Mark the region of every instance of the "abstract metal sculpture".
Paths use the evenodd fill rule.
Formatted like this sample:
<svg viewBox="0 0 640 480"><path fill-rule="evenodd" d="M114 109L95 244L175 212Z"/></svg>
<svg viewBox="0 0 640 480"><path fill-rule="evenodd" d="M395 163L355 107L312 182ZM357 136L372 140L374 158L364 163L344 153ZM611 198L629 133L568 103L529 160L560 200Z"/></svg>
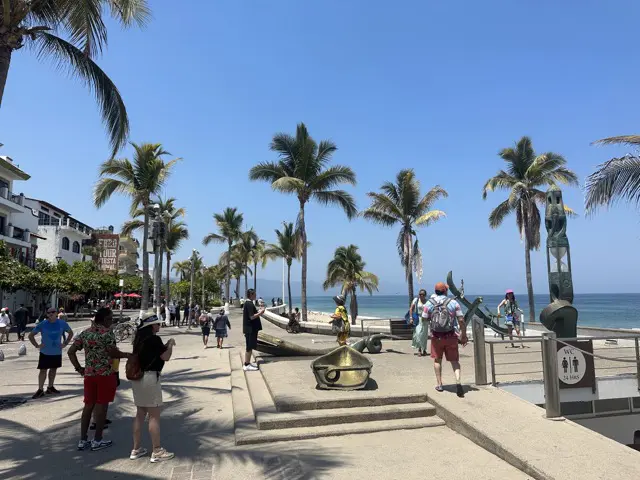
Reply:
<svg viewBox="0 0 640 480"><path fill-rule="evenodd" d="M541 311L540 320L547 329L554 331L559 338L571 338L577 336L577 325L578 313L572 303L574 297L573 290L569 241L566 234L567 224L566 214L560 188L552 185L547 192L545 218L545 225L547 232L547 259L550 299L550 304Z"/></svg>
<svg viewBox="0 0 640 480"><path fill-rule="evenodd" d="M352 390L361 389L365 387L369 379L373 364L366 356L354 349L346 345L336 348L331 352L318 358L311 363L311 368L316 378L318 389Z"/></svg>
<svg viewBox="0 0 640 480"><path fill-rule="evenodd" d="M467 309L465 316L465 325L472 325L473 316L478 316L484 323L484 325L490 328L497 333L504 339L504 335L508 334L508 330L506 328L500 327L496 321L497 317L493 314L485 307L485 311L480 310L479 307L483 301L482 297L478 297L471 303L465 296L463 290L457 288L452 277L452 271L450 271L447 276L447 283L451 292L454 296L456 300L463 304Z"/></svg>
<svg viewBox="0 0 640 480"><path fill-rule="evenodd" d="M334 346L322 349L317 349L304 347L292 342L286 341L274 336L265 333L261 331L258 335L258 343L256 350L276 356L315 356L324 355L334 351L337 347ZM376 334L362 338L350 347L361 353L367 350L371 354L379 353L382 349L382 339L393 339L398 338L392 335L382 334Z"/></svg>

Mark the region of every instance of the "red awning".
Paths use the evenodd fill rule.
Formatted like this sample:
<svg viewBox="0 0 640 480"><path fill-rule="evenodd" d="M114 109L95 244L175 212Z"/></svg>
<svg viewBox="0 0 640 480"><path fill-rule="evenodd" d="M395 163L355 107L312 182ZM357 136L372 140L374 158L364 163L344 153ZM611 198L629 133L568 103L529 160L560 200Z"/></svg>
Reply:
<svg viewBox="0 0 640 480"><path fill-rule="evenodd" d="M134 298L141 298L141 295L140 295L136 293L132 293L128 294L125 294L125 297Z"/></svg>

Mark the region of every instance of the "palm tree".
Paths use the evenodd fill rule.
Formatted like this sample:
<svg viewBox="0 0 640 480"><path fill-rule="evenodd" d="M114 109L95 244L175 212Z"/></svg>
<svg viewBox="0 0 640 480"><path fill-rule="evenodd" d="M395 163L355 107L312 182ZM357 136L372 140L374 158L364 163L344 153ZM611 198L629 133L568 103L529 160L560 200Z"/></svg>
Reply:
<svg viewBox="0 0 640 480"><path fill-rule="evenodd" d="M437 200L448 196L447 192L439 186L435 186L422 197L420 190L420 183L412 169L403 169L396 175L396 183L386 182L382 184L380 193L372 192L367 194L372 200L371 206L361 213L364 218L387 227L401 225L397 241L397 247L401 263L405 270L405 275L408 286L409 302L413 301L414 294L413 273L417 273L419 280L422 275L422 256L417 237L416 227L429 226L447 215L442 210L430 210Z"/></svg>
<svg viewBox="0 0 640 480"><path fill-rule="evenodd" d="M352 244L346 247L341 246L337 248L334 254L334 258L329 262L327 269L327 277L322 287L326 290L338 284L342 284L341 291L343 295L351 295L350 305L351 321L355 325L358 312L358 306L356 293L357 287L362 291L366 291L372 294L374 290L377 291L379 281L377 276L369 272L363 271L366 265L358 251L358 247Z"/></svg>
<svg viewBox="0 0 640 480"><path fill-rule="evenodd" d="M254 247L258 240L258 236L252 228L247 231L241 233L238 243L235 245L238 257L243 266L245 285L245 293L248 289L248 277L249 263L253 261Z"/></svg>
<svg viewBox="0 0 640 480"><path fill-rule="evenodd" d="M619 158L613 158L598 166L597 170L586 178L585 208L588 214L594 213L599 206L610 206L620 199L636 204L640 204L640 156L631 154L627 154ZM607 138L594 142L603 145L622 144L638 148L640 144L640 135L627 135Z"/></svg>
<svg viewBox="0 0 640 480"><path fill-rule="evenodd" d="M162 157L170 154L164 150L160 144L151 144L147 143L139 144L131 143L134 149L133 161L126 159L111 159L102 163L99 170L99 179L94 188L94 204L98 208L104 205L114 193L124 194L131 199L131 215L134 216L142 207L143 213L143 280L141 309L145 311L148 307L149 290L149 261L147 249L147 244L149 225L149 208L152 196L157 196L169 175L172 168L179 159L175 159L165 162Z"/></svg>
<svg viewBox="0 0 640 480"><path fill-rule="evenodd" d="M227 207L222 214L216 213L213 216L218 229L219 233L211 233L204 237L203 241L203 245L207 246L210 242L221 243L227 243L227 262L231 262L231 251L233 243L240 237L243 220L243 214L238 212L236 208ZM227 271L225 294L228 301L230 298L230 283L232 270L229 266L226 270Z"/></svg>
<svg viewBox="0 0 640 480"><path fill-rule="evenodd" d="M174 271L179 275L180 281L184 281L190 276L191 266L191 261L189 260L174 262L172 269Z"/></svg>
<svg viewBox="0 0 640 480"><path fill-rule="evenodd" d="M166 245L165 245L167 261L166 270L166 287L165 298L168 303L170 300L170 287L171 257L180 247L183 241L188 239L189 235L187 227L185 223L181 221L171 221L168 227L166 238Z"/></svg>
<svg viewBox="0 0 640 480"><path fill-rule="evenodd" d="M165 251L167 259L166 270L167 268L167 275L165 281L165 298L167 302L170 300L170 287L171 255L179 248L181 241L188 238L188 231L184 222L177 220L186 215L186 210L175 206L176 199L174 197L164 198L159 197L151 202L158 205L158 213L165 223ZM121 235L130 236L144 227L144 209L138 209L133 215L133 219L124 223L121 229Z"/></svg>
<svg viewBox="0 0 640 480"><path fill-rule="evenodd" d="M283 223L284 227L282 232L276 229L277 243L267 245L264 252L264 258L268 259L283 258L287 265L287 275L288 297L289 313L292 312L291 277L291 266L294 259L300 259L303 250L301 245L299 232L294 230L294 223Z"/></svg>
<svg viewBox="0 0 640 480"><path fill-rule="evenodd" d="M526 276L529 304L530 321L535 321L535 311L531 271L530 252L540 247L540 231L541 219L538 205L543 205L546 200L546 193L537 187L559 184L578 185L576 174L565 167L566 161L561 155L551 152L536 155L529 137L524 136L511 148L504 148L498 154L507 164L506 170L501 170L486 182L481 195L485 200L489 191L506 190L510 193L508 199L499 204L489 215L489 226L494 229L498 228L509 214L516 213L516 223L520 236L524 239ZM574 211L565 206L568 215L574 215Z"/></svg>
<svg viewBox="0 0 640 480"><path fill-rule="evenodd" d="M125 106L117 87L107 75L93 60L107 46L107 30L103 16L108 9L112 16L126 28L134 25L143 26L151 16L146 0L101 0L83 1L61 0L2 0L0 14L0 98L1 105L13 53L23 47L26 42L40 58L50 58L60 67L67 68L71 75L80 77L96 97L104 123L109 134L113 156L124 145L129 133L129 121ZM56 33L61 33L66 39L59 37Z"/></svg>
<svg viewBox="0 0 640 480"><path fill-rule="evenodd" d="M251 258L253 263L253 271L254 291L257 291L257 273L258 265L259 263L264 270L268 262L269 258L265 257L264 253L266 246L265 240L258 238L256 242L254 243L251 254Z"/></svg>
<svg viewBox="0 0 640 480"><path fill-rule="evenodd" d="M357 215L356 205L352 196L344 190L333 190L340 184L356 185L356 176L350 167L338 165L327 167L337 147L333 142L326 140L316 143L310 135L304 123L299 123L294 137L285 133L275 134L269 148L279 154L280 160L276 162L266 162L260 163L251 169L249 175L250 180L260 180L270 182L273 189L279 192L296 195L299 203L299 212L297 220L297 228L300 233L302 249L301 298L303 320L307 321L307 239L305 221L305 206L312 198L324 205L339 205L350 220Z"/></svg>

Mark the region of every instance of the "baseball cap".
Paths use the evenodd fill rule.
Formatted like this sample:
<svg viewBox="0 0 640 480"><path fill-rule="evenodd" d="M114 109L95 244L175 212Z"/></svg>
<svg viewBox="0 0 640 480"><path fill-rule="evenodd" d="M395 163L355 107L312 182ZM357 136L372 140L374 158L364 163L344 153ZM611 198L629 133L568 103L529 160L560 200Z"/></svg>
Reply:
<svg viewBox="0 0 640 480"><path fill-rule="evenodd" d="M446 292L448 291L448 286L446 283L442 282L437 282L434 288L435 291Z"/></svg>

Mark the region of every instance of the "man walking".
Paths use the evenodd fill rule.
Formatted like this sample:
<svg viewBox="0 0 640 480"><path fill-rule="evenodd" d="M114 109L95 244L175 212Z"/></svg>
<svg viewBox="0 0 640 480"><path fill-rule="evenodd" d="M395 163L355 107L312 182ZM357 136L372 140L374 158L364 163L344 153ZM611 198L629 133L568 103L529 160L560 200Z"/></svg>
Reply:
<svg viewBox="0 0 640 480"><path fill-rule="evenodd" d="M48 387L45 394L58 394L60 393L54 386L57 369L61 367L62 361L62 349L67 346L72 339L74 334L72 330L64 320L57 318L57 312L55 308L49 307L46 311L46 320L39 322L29 334L28 339L35 348L40 350L38 366L39 373L38 384L38 389L32 398L36 399L45 395L44 389L44 383L48 373ZM39 332L41 335L41 344L36 343L35 336ZM69 334L63 344L64 333Z"/></svg>
<svg viewBox="0 0 640 480"><path fill-rule="evenodd" d="M24 304L20 304L20 307L14 312L14 317L17 327L18 340L24 341L24 340L28 318L28 310L24 306Z"/></svg>
<svg viewBox="0 0 640 480"><path fill-rule="evenodd" d="M174 302L171 302L168 307L170 319L170 324L171 326L175 326L176 316L176 307Z"/></svg>
<svg viewBox="0 0 640 480"><path fill-rule="evenodd" d="M243 307L243 332L245 336L246 344L246 350L243 371L257 371L258 367L256 364L251 362L252 350L257 347L257 341L258 333L262 328L260 317L264 314L266 308L262 307L258 311L254 303L256 297L255 292L252 288L247 291L247 301L244 302Z"/></svg>
<svg viewBox="0 0 640 480"><path fill-rule="evenodd" d="M126 358L130 355L117 350L114 333L110 328L112 321L112 311L107 308L102 308L96 313L92 326L78 335L68 353L69 358L76 371L84 377L84 406L81 418L81 438L78 444L78 450L83 450L90 447L92 451L101 450L112 446L112 441L103 439L103 434L108 404L114 401L117 384L117 379L112 366L112 359ZM89 443L88 436L88 431L93 414L96 424L94 440ZM77 357L77 351L85 349L85 368L81 367Z"/></svg>
<svg viewBox="0 0 640 480"><path fill-rule="evenodd" d="M456 382L456 392L459 397L464 397L464 391L461 384L461 376L459 358L459 342L464 345L468 342L463 314L459 303L454 299L447 297L448 287L445 283L440 282L435 285L435 294L427 302L424 309L423 318L429 321L432 334L431 343L431 356L434 360L434 369L437 381L436 391L442 392L442 359L444 355L451 364L454 371ZM459 327L459 339L456 331L456 322Z"/></svg>

